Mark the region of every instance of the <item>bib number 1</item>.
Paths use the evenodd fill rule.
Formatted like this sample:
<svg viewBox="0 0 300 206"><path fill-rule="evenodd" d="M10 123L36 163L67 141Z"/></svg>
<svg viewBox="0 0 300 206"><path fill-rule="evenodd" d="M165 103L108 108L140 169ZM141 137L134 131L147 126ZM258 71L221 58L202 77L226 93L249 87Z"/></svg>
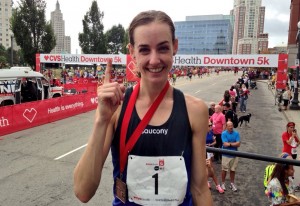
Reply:
<svg viewBox="0 0 300 206"><path fill-rule="evenodd" d="M174 205L178 205L182 203L184 199L186 193L188 180L187 175L184 159L182 156L153 157L147 157L141 156L129 155L128 159L127 176L128 200L137 204L144 205L157 205L161 206Z"/></svg>

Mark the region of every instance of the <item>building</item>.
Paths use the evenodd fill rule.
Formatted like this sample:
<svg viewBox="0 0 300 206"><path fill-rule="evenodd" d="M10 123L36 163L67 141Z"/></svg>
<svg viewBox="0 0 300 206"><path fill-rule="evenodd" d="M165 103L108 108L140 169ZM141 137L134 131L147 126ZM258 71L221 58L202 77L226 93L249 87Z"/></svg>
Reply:
<svg viewBox="0 0 300 206"><path fill-rule="evenodd" d="M279 44L273 47L274 48L269 48L268 51L270 54L274 54L287 53L287 44L283 42L281 43L283 44Z"/></svg>
<svg viewBox="0 0 300 206"><path fill-rule="evenodd" d="M175 28L176 29L175 34L179 41L179 45L178 54L231 54L232 36L232 16L228 15L223 15L211 15L189 16L186 17L186 21L174 22Z"/></svg>
<svg viewBox="0 0 300 206"><path fill-rule="evenodd" d="M13 33L12 32L10 29L10 19L12 15L12 7L13 3L12 0L1 0L0 3L0 44L2 44L6 49L10 47L11 47L11 42Z"/></svg>
<svg viewBox="0 0 300 206"><path fill-rule="evenodd" d="M264 29L265 7L261 7L261 0L234 0L234 7L231 13L234 17L234 22L233 43L232 50L233 54L256 54L268 49L268 33L263 33Z"/></svg>
<svg viewBox="0 0 300 206"><path fill-rule="evenodd" d="M297 34L298 30L297 24L300 20L300 0L291 0L290 13L290 19L288 35L288 66L294 66L295 64L295 60L297 59L298 47L296 39Z"/></svg>
<svg viewBox="0 0 300 206"><path fill-rule="evenodd" d="M61 53L71 53L71 37L69 36L65 36L65 23L63 19L63 15L60 9L60 5L58 1L59 0L57 0L56 5L56 7L55 11L51 12L51 23L56 39L56 44L55 48L50 52L53 53L57 54Z"/></svg>

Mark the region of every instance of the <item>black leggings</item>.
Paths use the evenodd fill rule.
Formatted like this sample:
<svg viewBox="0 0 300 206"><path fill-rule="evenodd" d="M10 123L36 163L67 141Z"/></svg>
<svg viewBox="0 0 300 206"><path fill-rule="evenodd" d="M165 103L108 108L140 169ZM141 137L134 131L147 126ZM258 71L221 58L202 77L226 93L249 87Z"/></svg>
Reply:
<svg viewBox="0 0 300 206"><path fill-rule="evenodd" d="M216 137L216 141L215 148L220 148L222 147L222 143L221 134L214 134ZM220 153L214 153L214 159L217 161L222 159L222 154Z"/></svg>

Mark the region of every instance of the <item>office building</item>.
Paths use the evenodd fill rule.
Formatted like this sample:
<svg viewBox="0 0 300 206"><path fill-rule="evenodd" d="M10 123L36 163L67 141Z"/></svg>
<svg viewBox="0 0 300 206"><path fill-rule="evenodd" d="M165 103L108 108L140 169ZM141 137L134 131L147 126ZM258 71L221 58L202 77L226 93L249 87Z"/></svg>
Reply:
<svg viewBox="0 0 300 206"><path fill-rule="evenodd" d="M0 3L0 44L2 44L6 49L10 47L11 47L12 33L12 32L10 29L10 19L12 15L12 4L13 4L12 0L1 0Z"/></svg>
<svg viewBox="0 0 300 206"><path fill-rule="evenodd" d="M261 0L234 0L234 7L231 13L234 17L234 22L233 43L232 50L233 54L257 54L263 51L268 49L268 34L264 32L265 7L261 7Z"/></svg>
<svg viewBox="0 0 300 206"><path fill-rule="evenodd" d="M63 15L60 9L60 5L58 1L59 0L57 0L56 5L56 7L55 11L51 12L51 23L56 39L56 44L55 48L50 52L53 53L57 54L61 53L71 53L71 37L69 36L65 36L65 23L63 19Z"/></svg>
<svg viewBox="0 0 300 206"><path fill-rule="evenodd" d="M176 30L175 34L179 41L179 47L178 54L231 54L232 36L232 16L228 15L201 15L199 16L187 16L185 21L174 22Z"/></svg>

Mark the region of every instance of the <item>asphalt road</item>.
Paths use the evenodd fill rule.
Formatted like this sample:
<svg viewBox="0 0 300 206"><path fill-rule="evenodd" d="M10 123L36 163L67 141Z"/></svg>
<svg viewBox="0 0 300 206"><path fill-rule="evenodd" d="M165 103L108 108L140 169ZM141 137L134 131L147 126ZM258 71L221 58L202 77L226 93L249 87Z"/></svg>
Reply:
<svg viewBox="0 0 300 206"><path fill-rule="evenodd" d="M1 137L0 144L0 206L41 206L82 205L73 194L73 170L84 149L93 124L94 110L74 117L19 132ZM251 121L248 127L237 128L241 135L241 144L240 151L275 156L279 156L281 149L281 134L285 128L286 120L274 105L274 98L265 84L258 82L258 90L252 90L248 102L248 110L252 115ZM215 206L250 205L268 205L267 199L264 194L263 181L264 169L267 163L248 159L240 159L236 177L237 192L227 191L223 194L219 194L213 187L212 192ZM204 77L200 80L197 76L190 81L184 78L179 78L175 86L185 92L200 98L208 103L212 101L219 102L222 98L224 91L230 88L231 84L237 80L238 76L234 76L233 73L221 72L218 76L214 74L209 77ZM110 154L102 172L102 181L93 199L85 205L111 205L112 195L112 168ZM214 164L220 182L220 164ZM229 183L229 176L226 181Z"/></svg>

